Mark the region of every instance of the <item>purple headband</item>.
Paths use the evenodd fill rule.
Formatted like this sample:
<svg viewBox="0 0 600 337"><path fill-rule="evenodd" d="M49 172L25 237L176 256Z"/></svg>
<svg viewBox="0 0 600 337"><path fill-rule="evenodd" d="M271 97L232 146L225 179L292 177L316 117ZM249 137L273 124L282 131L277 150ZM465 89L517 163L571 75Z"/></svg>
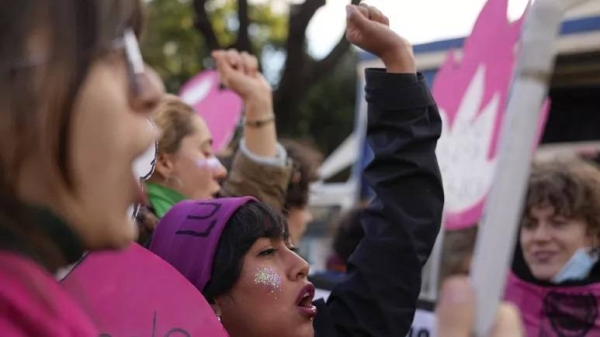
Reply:
<svg viewBox="0 0 600 337"><path fill-rule="evenodd" d="M257 202L256 198L248 197L240 198L224 198L202 201L185 200L172 207L160 221L153 235L150 250L173 266L182 274L201 292L210 280L215 253L222 233L228 221L235 211L244 205L251 202Z"/></svg>

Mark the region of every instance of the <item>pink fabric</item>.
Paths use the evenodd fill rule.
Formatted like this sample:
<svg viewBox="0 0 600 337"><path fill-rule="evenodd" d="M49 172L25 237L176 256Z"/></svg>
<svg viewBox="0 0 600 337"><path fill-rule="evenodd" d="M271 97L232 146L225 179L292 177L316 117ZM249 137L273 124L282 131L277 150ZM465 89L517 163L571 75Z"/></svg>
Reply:
<svg viewBox="0 0 600 337"><path fill-rule="evenodd" d="M63 290L52 276L31 260L9 252L0 251L0 336L5 337L86 337L99 335L89 319Z"/></svg>
<svg viewBox="0 0 600 337"><path fill-rule="evenodd" d="M228 337L227 333L210 306L199 291L175 269L166 262L146 249L135 243L120 251L93 252L86 256L60 284L92 318L102 334L114 337L187 337L205 336L216 337Z"/></svg>
<svg viewBox="0 0 600 337"><path fill-rule="evenodd" d="M533 284L524 281L512 274L508 280L505 296L506 300L513 303L520 309L524 323L527 337L593 337L600 336L599 300L600 296L600 283L583 286L561 287L546 287Z"/></svg>

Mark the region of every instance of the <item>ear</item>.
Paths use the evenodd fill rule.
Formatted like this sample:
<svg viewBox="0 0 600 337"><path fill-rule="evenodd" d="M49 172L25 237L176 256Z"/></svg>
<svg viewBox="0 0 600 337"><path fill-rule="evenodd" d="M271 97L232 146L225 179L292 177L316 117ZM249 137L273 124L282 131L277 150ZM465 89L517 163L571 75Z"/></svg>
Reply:
<svg viewBox="0 0 600 337"><path fill-rule="evenodd" d="M173 155L167 154L162 153L157 156L156 160L155 171L164 179L166 179L172 175L174 168L174 164L172 156Z"/></svg>

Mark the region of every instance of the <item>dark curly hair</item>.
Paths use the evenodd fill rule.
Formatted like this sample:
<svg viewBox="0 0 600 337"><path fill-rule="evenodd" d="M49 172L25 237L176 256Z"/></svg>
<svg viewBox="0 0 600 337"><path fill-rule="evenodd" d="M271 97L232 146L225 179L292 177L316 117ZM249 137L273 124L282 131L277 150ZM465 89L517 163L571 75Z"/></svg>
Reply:
<svg viewBox="0 0 600 337"><path fill-rule="evenodd" d="M534 207L553 207L557 215L567 218L583 219L587 224L590 231L596 235L600 233L600 170L594 165L579 159L574 159L566 161L554 161L534 164L528 183L525 211L523 221L527 221L529 211Z"/></svg>

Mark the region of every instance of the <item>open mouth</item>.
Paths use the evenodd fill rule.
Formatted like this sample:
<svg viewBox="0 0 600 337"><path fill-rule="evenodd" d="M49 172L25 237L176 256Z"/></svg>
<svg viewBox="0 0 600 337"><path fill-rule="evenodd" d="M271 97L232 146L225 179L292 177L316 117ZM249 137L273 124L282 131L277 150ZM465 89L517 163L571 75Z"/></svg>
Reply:
<svg viewBox="0 0 600 337"><path fill-rule="evenodd" d="M552 259L556 254L556 253L549 251L537 251L539 252L535 252L532 254L537 263L546 263L551 261Z"/></svg>
<svg viewBox="0 0 600 337"><path fill-rule="evenodd" d="M315 292L315 288L312 284L308 284L301 290L297 299L296 305L301 314L306 317L310 319L314 318L317 313L317 309L312 303L314 296Z"/></svg>

